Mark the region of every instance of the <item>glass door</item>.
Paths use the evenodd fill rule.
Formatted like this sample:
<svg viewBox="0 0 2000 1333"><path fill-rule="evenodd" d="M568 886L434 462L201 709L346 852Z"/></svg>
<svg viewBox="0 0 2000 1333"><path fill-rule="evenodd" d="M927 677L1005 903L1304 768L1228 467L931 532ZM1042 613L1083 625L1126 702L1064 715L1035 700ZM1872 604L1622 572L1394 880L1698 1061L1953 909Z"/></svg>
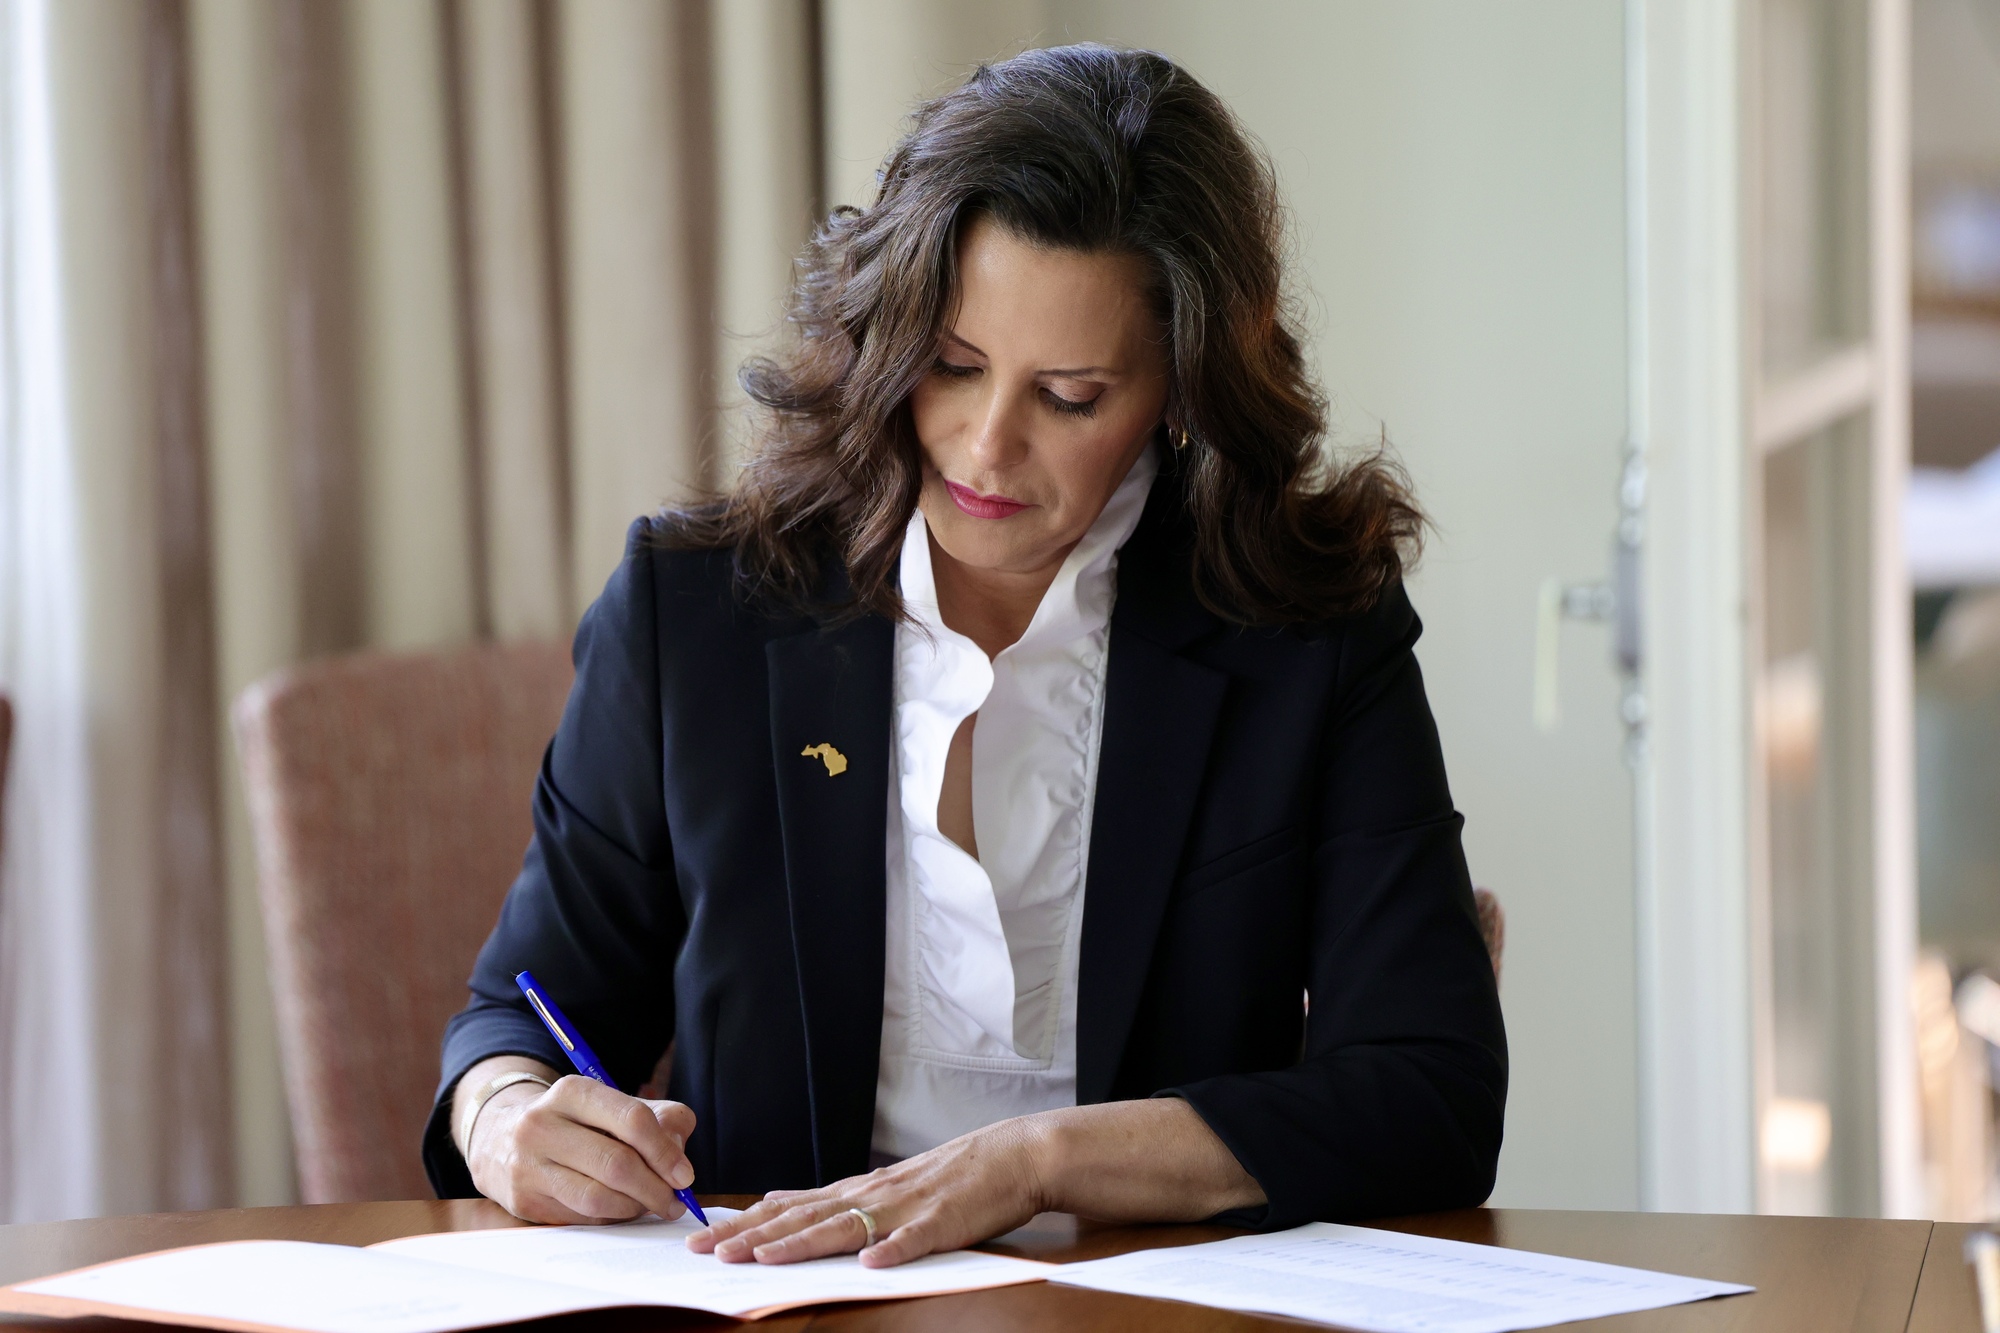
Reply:
<svg viewBox="0 0 2000 1333"><path fill-rule="evenodd" d="M1920 1211L1915 1072L1906 1000L1914 943L1914 872L1909 840L1909 636L1898 510L1907 464L1907 320L1903 229L1905 10L1902 0L1756 0L1744 10L1745 383L1748 387L1747 536L1752 729L1751 854L1759 1208L1766 1212L1863 1215Z"/></svg>

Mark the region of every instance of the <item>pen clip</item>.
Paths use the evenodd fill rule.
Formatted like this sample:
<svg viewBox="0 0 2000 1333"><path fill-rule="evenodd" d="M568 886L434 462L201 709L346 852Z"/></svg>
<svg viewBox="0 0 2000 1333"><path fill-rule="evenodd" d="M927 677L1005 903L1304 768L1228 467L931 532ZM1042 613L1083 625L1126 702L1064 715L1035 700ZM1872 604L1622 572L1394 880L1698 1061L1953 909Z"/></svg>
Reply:
<svg viewBox="0 0 2000 1333"><path fill-rule="evenodd" d="M575 1047L560 1025L550 1013L534 990L526 990L526 995L538 1015L567 1052L574 1053Z"/></svg>

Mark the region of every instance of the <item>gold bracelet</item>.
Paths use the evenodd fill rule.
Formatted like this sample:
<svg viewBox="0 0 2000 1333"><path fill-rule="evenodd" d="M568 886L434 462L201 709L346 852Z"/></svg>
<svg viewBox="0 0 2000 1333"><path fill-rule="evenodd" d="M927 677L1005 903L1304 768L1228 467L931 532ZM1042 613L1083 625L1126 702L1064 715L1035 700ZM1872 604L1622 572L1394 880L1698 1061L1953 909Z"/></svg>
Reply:
<svg viewBox="0 0 2000 1333"><path fill-rule="evenodd" d="M552 1083L542 1076L528 1071L515 1070L498 1075L477 1091L468 1120L463 1153L469 1155L478 1118L492 1097L506 1088L525 1082L533 1082L546 1090L552 1088Z"/></svg>

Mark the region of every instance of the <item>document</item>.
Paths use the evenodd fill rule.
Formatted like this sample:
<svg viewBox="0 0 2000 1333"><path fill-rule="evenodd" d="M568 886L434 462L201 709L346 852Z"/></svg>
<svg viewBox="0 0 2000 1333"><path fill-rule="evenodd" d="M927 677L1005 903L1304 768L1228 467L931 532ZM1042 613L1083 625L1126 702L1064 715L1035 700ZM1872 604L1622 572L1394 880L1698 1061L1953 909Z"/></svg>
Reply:
<svg viewBox="0 0 2000 1333"><path fill-rule="evenodd" d="M185 1248L131 1258L0 1289L0 1312L60 1316L102 1315L249 1333L446 1333L588 1310L636 1306L683 1308L753 1319L802 1305L851 1300L885 1300L1041 1281L1052 1265L969 1251L935 1255L891 1269L864 1269L853 1254L791 1265L728 1264L686 1251L684 1241L696 1226L685 1218L669 1222L654 1219L614 1226L514 1228L413 1237L362 1248L288 1241L247 1241Z"/></svg>
<svg viewBox="0 0 2000 1333"><path fill-rule="evenodd" d="M1041 1280L1054 1266L973 1251L939 1253L892 1268L865 1269L854 1253L788 1265L730 1264L686 1250L683 1239L695 1228L684 1219L673 1222L647 1221L612 1227L563 1227L430 1234L391 1241L373 1247L377 1252L499 1275L512 1275L619 1296L628 1304L667 1304L740 1317L826 1301L893 1299ZM712 1220L731 1213L727 1210L709 1209Z"/></svg>
<svg viewBox="0 0 2000 1333"><path fill-rule="evenodd" d="M1068 1264L1049 1274L1050 1281L1119 1293L1311 1320L1374 1333L1502 1333L1749 1292L1751 1287L1514 1250L1342 1225L1312 1223L1289 1231Z"/></svg>

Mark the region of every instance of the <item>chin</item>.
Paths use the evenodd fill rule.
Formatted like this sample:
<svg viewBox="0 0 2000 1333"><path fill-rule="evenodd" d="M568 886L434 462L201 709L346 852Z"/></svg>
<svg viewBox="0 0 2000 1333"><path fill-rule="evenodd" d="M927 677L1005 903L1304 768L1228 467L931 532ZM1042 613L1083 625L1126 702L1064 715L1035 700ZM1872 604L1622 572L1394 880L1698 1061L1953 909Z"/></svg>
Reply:
<svg viewBox="0 0 2000 1333"><path fill-rule="evenodd" d="M954 510L930 526L939 547L957 563L971 568L1004 572L1031 572L1050 563L1051 543L1025 522L1027 514L1001 520L975 519Z"/></svg>
<svg viewBox="0 0 2000 1333"><path fill-rule="evenodd" d="M940 533L938 544L955 562L968 568L1001 572L1020 572L1038 567L1032 551L1023 549L1018 544L989 537L969 537L961 533Z"/></svg>

